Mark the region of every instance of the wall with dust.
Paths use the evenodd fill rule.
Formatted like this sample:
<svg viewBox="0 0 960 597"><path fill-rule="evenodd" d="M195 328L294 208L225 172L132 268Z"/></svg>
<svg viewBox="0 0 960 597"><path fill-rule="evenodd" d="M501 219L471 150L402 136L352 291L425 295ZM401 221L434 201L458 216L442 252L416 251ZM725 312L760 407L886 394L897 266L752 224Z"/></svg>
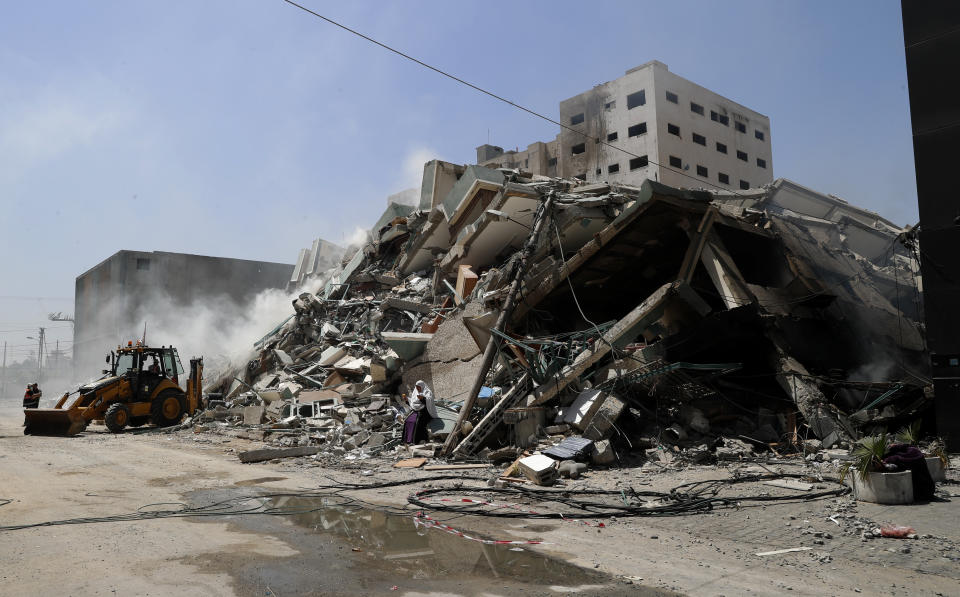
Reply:
<svg viewBox="0 0 960 597"><path fill-rule="evenodd" d="M211 354L211 362L230 357L237 351L232 346L246 330L256 328L260 317L269 318L280 312L283 301L289 310L289 301L283 291L293 271L293 265L162 252L121 251L77 278L75 296L74 378L79 382L98 375L103 366L103 355L118 345L141 338L146 323L148 344L175 344L185 360L192 354Z"/></svg>

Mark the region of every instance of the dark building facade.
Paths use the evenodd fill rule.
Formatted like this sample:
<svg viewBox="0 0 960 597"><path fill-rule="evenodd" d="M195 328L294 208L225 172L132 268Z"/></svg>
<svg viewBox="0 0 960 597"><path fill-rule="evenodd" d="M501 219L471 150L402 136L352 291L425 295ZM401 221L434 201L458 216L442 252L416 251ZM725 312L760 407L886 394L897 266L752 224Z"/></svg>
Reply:
<svg viewBox="0 0 960 597"><path fill-rule="evenodd" d="M167 315L201 302L225 306L225 311L249 304L256 295L266 289L284 289L291 276L294 265L166 252L146 252L121 250L76 278L75 295L74 357L75 371L78 377L89 377L101 369L104 353L129 340L141 337L145 321L149 325L152 310L161 310Z"/></svg>
<svg viewBox="0 0 960 597"><path fill-rule="evenodd" d="M960 139L960 40L960 4L951 2L904 2L902 8L906 62L909 89L920 221L919 241L927 340L930 352L935 395L937 432L955 449L960 442L960 299L960 199L955 178L955 165Z"/></svg>

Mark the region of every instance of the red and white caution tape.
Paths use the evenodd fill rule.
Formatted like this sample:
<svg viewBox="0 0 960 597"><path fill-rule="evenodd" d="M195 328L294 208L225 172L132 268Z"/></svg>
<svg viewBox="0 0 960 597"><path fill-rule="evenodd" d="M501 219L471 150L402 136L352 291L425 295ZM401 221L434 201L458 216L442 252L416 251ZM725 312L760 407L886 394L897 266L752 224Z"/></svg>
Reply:
<svg viewBox="0 0 960 597"><path fill-rule="evenodd" d="M450 526L440 522L432 518L421 511L416 514L413 518L416 527L436 528L465 539L476 542L489 545L527 545L548 544L547 542L530 540L493 540L480 538L471 536Z"/></svg>

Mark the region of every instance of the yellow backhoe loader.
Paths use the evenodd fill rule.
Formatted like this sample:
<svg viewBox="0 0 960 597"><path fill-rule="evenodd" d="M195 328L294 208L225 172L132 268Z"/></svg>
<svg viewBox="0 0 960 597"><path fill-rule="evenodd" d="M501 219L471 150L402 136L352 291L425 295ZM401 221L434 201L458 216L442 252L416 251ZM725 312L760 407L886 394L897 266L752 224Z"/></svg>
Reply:
<svg viewBox="0 0 960 597"><path fill-rule="evenodd" d="M128 426L135 427L150 423L160 427L178 424L184 414L192 415L200 405L202 386L203 358L191 358L189 376L186 380L186 393L179 387L179 378L184 372L177 350L172 347L153 348L131 342L105 357L110 367L100 379L82 386L74 393L65 393L53 408L24 409L26 419L24 435L75 435L83 431L91 421L102 421L109 431L118 433Z"/></svg>

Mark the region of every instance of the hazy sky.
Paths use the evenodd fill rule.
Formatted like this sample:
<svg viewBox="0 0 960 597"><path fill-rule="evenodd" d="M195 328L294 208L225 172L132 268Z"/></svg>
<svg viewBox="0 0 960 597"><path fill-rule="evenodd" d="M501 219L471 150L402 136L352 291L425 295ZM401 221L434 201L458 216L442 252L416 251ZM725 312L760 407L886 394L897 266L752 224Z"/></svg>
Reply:
<svg viewBox="0 0 960 597"><path fill-rule="evenodd" d="M48 311L73 311L74 278L120 249L173 251L292 263L300 249L319 236L338 243L358 227L368 227L380 216L387 195L418 183L422 162L435 157L459 163L474 162L476 146L488 141L509 149L556 136L556 128L363 41L279 0L57 1L3 2L0 37L0 340L10 343L11 359L20 360L31 349L30 330L48 324L51 340L70 341L69 325L45 322ZM905 225L918 219L899 1L545 2L341 2L302 0L308 7L526 106L556 118L559 102L649 60L661 60L674 72L770 117L774 174L841 197Z"/></svg>

